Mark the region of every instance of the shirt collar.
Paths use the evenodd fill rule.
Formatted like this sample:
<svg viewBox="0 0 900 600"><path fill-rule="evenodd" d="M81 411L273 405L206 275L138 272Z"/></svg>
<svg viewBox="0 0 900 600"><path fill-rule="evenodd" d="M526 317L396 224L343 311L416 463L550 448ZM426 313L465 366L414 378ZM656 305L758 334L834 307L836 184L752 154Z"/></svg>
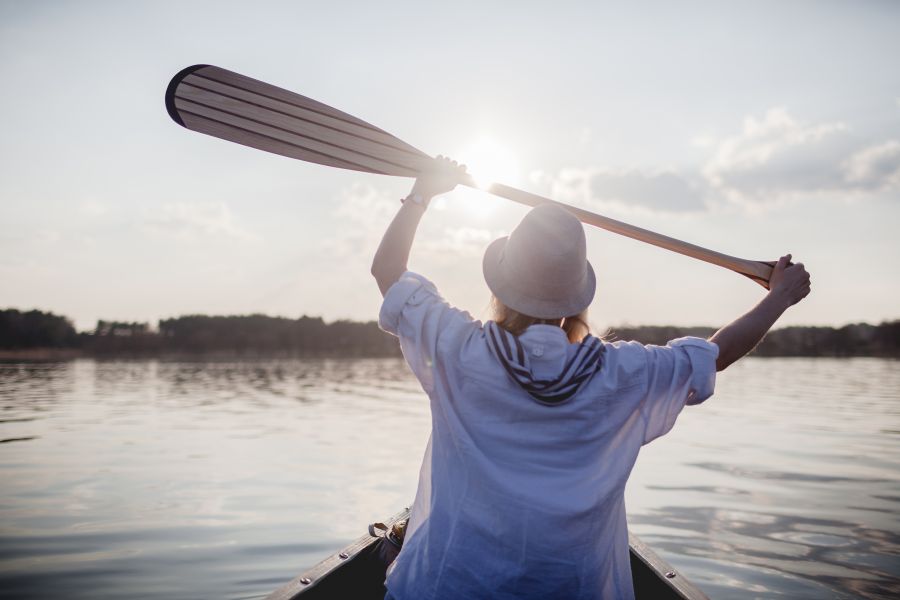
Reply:
<svg viewBox="0 0 900 600"><path fill-rule="evenodd" d="M519 340L527 354L533 375L539 379L551 378L561 373L566 363L569 342L566 332L559 326L543 324L534 324L529 327L519 336Z"/></svg>

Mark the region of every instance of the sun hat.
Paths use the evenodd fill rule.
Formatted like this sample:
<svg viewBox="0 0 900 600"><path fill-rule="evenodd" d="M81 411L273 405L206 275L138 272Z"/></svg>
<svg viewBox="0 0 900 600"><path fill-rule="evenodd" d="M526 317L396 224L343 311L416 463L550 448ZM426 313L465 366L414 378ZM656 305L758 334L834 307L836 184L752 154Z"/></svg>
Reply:
<svg viewBox="0 0 900 600"><path fill-rule="evenodd" d="M483 260L483 271L486 283L495 297L508 307L522 314L543 319L555 319L578 314L588 307L595 293L596 281L593 269L586 257L586 242L583 227L579 220L564 208L554 204L543 204L531 209L509 236L495 240L486 249Z"/></svg>

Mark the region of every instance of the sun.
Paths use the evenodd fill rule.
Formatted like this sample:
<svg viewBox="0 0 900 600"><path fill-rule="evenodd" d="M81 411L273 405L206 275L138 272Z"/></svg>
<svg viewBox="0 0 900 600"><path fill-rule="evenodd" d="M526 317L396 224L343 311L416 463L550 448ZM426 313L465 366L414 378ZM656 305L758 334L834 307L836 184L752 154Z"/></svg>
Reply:
<svg viewBox="0 0 900 600"><path fill-rule="evenodd" d="M487 136L482 136L462 151L455 159L461 163L467 165L468 171L471 175L480 189L486 189L490 183L497 183L514 184L518 178L519 168L515 155L506 147Z"/></svg>

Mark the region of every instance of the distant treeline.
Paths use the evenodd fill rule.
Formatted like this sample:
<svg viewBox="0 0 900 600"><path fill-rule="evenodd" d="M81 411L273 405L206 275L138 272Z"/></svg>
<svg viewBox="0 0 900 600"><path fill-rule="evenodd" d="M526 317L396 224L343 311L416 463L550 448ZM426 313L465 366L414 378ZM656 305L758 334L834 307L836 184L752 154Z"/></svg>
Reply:
<svg viewBox="0 0 900 600"><path fill-rule="evenodd" d="M217 354L244 356L268 355L364 357L399 356L399 348L396 339L380 330L375 322L338 321L326 324L321 318L304 317L293 319L260 315L238 316L213 316L193 315L161 320L154 330L148 323L99 321L94 331L78 333L67 318L45 311L0 310L0 351L26 351L40 349L70 350L89 355L120 355ZM787 327L770 332L754 353L759 356L849 357L856 356L900 357L900 319L878 325L856 324L839 328L823 327ZM608 341L629 340L663 345L669 340L684 336L710 337L714 328L640 326L615 328L604 336Z"/></svg>
<svg viewBox="0 0 900 600"><path fill-rule="evenodd" d="M882 357L900 357L900 319L875 325L865 324L853 324L837 328L827 327L793 326L770 331L753 352L754 356L775 357L850 357L859 356ZM714 328L700 327L639 326L616 328L604 338L609 341L622 340L636 340L646 344L663 345L669 340L685 336L709 337L715 332Z"/></svg>
<svg viewBox="0 0 900 600"><path fill-rule="evenodd" d="M323 356L359 357L400 356L397 340L379 329L375 322L338 321L326 324L321 318L302 317L295 319L259 315L237 316L215 316L193 315L161 320L154 331L147 323L107 321L101 320L92 332L77 333L69 320L64 317L35 310L26 312L9 309L0 311L0 350L52 349L77 349L89 355L139 355L196 354Z"/></svg>

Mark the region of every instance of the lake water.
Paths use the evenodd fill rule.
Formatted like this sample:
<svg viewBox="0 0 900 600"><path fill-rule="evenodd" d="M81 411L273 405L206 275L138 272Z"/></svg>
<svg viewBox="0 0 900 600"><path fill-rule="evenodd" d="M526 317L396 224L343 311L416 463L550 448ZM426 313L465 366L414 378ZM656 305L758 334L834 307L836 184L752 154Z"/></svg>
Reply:
<svg viewBox="0 0 900 600"><path fill-rule="evenodd" d="M61 363L0 363L0 598L259 598L365 532L368 523L388 517L411 501L429 423L426 399L400 359L370 360L280 360L222 362L106 361L83 360ZM750 359L720 375L716 395L702 406L687 408L670 434L645 448L630 481L627 497L630 528L714 598L898 598L900 588L900 362L874 359Z"/></svg>

